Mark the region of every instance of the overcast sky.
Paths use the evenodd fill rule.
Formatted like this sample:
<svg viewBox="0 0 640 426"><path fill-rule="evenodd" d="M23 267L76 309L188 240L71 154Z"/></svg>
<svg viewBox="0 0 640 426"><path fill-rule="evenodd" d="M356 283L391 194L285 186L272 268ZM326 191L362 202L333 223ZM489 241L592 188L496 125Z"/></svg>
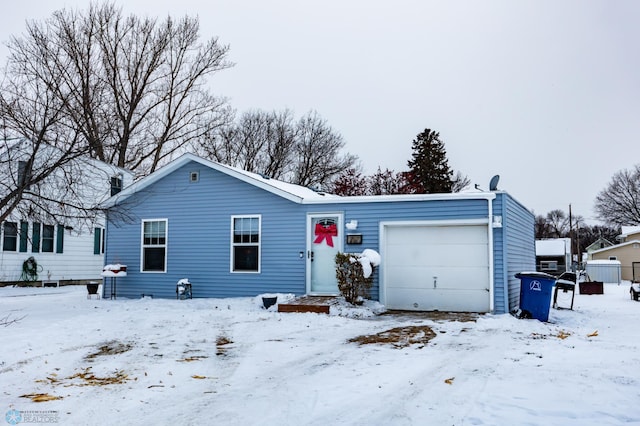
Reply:
<svg viewBox="0 0 640 426"><path fill-rule="evenodd" d="M347 152L358 155L365 172L373 173L378 166L396 171L406 170L413 138L427 127L439 132L446 148L450 166L468 176L472 182L487 190L492 175L500 175L499 189L505 190L538 215L556 209L569 210L594 224L593 202L598 192L606 187L614 173L640 163L640 1L541 0L529 1L379 1L375 0L273 1L118 0L126 13L156 16L199 15L203 39L218 36L221 42L230 45L230 59L237 64L210 79L215 94L226 96L239 113L252 108L268 110L292 109L297 117L315 109L345 139ZM27 19L42 20L61 7L87 8L88 1L35 0L6 3L0 16L1 58L7 58L4 44L10 36L22 33Z"/></svg>

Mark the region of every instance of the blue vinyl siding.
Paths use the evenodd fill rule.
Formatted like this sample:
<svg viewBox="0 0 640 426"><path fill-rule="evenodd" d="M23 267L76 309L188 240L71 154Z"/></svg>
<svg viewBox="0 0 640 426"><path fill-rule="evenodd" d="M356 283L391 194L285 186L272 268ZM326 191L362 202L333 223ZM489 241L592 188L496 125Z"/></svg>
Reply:
<svg viewBox="0 0 640 426"><path fill-rule="evenodd" d="M342 213L345 223L358 220L356 231L340 230L345 252L358 253L367 248L380 251L380 222L490 219L487 199L460 198L424 200L379 201L363 198L355 202L327 202L319 204L299 204L211 168L195 163L188 163L130 196L108 215L106 247L106 262L126 264L128 276L118 280L118 296L136 298L143 294L152 294L156 297L174 298L177 281L186 277L193 283L193 297L234 297L253 296L263 293L293 293L299 295L306 293L306 256L299 257L307 251L307 214ZM494 270L494 313L508 313L518 303L519 283L514 277L515 273L535 266L533 231L533 215L506 193L497 192L492 204L493 214L503 216L503 228L493 228ZM242 215L261 215L260 273L231 273L231 217ZM167 270L163 273L141 273L141 226L142 220L167 219ZM348 233L363 234L362 244L348 245L345 238ZM370 297L379 300L379 277L376 269ZM190 182L190 174L193 170L199 172L198 182Z"/></svg>
<svg viewBox="0 0 640 426"><path fill-rule="evenodd" d="M300 205L211 169L200 168L199 182L189 183L191 167L186 165L127 200L121 207L123 214L129 216L129 223L109 227L107 261L128 264L128 276L118 288L118 294L127 297L138 297L142 294L152 294L156 297L175 297L175 285L180 278L189 278L193 286L194 297L227 297L250 296L266 292L305 294L305 259L300 259L299 252L306 249L305 240L306 218ZM261 253L261 273L230 273L231 251L231 216L236 215L250 215L259 214L262 218ZM167 273L140 273L140 228L142 219L168 218L167 243Z"/></svg>
<svg viewBox="0 0 640 426"><path fill-rule="evenodd" d="M363 243L356 245L348 245L345 240L344 252L358 253L367 248L373 249L379 252L379 222L398 221L415 221L481 219L488 217L488 202L483 199L464 200L405 201L391 202L340 203L323 205L315 205L307 206L310 212L333 211L344 212L346 224L352 219L358 221L358 228L353 233L363 234ZM379 300L379 277L376 269L373 276L374 280L370 293L370 297L375 300Z"/></svg>
<svg viewBox="0 0 640 426"><path fill-rule="evenodd" d="M503 200L502 210L503 222L503 249L505 256L501 269L503 277L503 282L507 284L508 294L508 308L503 312L511 312L519 306L520 281L515 277L515 273L526 271L535 271L535 246L534 215L512 197L504 193L500 196Z"/></svg>

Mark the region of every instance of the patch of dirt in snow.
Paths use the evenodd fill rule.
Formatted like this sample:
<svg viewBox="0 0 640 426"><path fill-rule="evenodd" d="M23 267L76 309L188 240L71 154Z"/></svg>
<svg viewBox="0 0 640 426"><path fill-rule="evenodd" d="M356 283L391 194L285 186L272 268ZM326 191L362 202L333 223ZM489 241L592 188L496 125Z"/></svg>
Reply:
<svg viewBox="0 0 640 426"><path fill-rule="evenodd" d="M216 341L216 349L217 347L216 355L221 356L223 356L227 354L227 346L233 343L230 339L224 336L219 336Z"/></svg>
<svg viewBox="0 0 640 426"><path fill-rule="evenodd" d="M380 315L381 318L392 316L401 318L418 319L437 321L441 322L444 321L472 322L476 322L478 318L484 315L479 313L459 312L433 311L407 311L389 310Z"/></svg>
<svg viewBox="0 0 640 426"><path fill-rule="evenodd" d="M123 343L115 340L106 343L99 347L98 346L98 351L88 355L84 358L87 360L92 360L99 356L104 356L120 354L128 351L132 349L132 345L128 343Z"/></svg>
<svg viewBox="0 0 640 426"><path fill-rule="evenodd" d="M376 334L359 336L348 340L352 343L357 343L361 345L368 344L381 344L390 345L396 348L402 348L417 344L420 348L427 344L430 340L436 337L436 333L428 326L413 326L399 327L384 331Z"/></svg>

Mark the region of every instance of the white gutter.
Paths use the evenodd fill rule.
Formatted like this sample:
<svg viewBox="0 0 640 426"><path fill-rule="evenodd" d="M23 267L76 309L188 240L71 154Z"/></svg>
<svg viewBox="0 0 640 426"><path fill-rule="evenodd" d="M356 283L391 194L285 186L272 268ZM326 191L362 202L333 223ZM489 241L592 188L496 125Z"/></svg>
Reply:
<svg viewBox="0 0 640 426"><path fill-rule="evenodd" d="M480 192L478 193L455 193L433 194L405 194L391 195L359 196L331 197L323 198L306 198L302 200L302 204L347 204L371 202L389 202L412 201L426 201L449 200L460 200L483 199L490 201L496 198L495 192Z"/></svg>

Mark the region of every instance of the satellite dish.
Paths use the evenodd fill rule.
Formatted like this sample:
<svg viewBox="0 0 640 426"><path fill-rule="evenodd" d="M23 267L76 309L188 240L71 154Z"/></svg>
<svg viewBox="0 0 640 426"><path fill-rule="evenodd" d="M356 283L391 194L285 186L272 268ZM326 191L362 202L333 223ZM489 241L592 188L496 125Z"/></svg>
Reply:
<svg viewBox="0 0 640 426"><path fill-rule="evenodd" d="M494 191L497 190L497 186L499 181L499 175L494 175L490 181L489 188L490 191Z"/></svg>

